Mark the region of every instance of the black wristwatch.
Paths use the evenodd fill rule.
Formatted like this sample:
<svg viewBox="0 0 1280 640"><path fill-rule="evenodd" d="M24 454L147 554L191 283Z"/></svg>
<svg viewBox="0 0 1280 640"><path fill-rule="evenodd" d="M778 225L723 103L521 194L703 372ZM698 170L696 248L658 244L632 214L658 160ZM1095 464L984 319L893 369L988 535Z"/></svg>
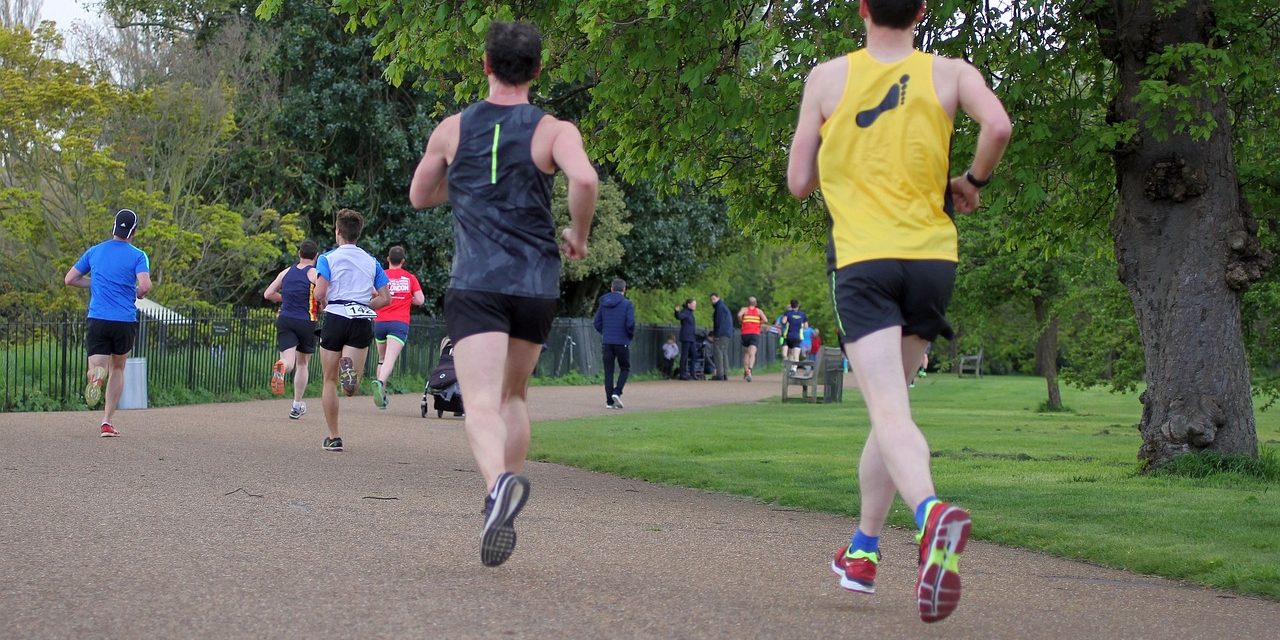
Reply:
<svg viewBox="0 0 1280 640"><path fill-rule="evenodd" d="M981 189L989 184L991 178L989 177L985 180L980 180L973 175L970 171L966 171L965 177L968 182L977 188Z"/></svg>

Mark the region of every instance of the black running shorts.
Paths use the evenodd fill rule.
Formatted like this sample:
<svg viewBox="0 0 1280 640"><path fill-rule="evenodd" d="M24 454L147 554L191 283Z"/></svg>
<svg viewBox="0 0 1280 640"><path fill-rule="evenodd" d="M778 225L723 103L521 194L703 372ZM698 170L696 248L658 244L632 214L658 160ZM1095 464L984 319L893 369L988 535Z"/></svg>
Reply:
<svg viewBox="0 0 1280 640"><path fill-rule="evenodd" d="M802 343L802 339L798 337L796 338L791 338L789 337L785 339L785 344L786 348L792 349L800 347Z"/></svg>
<svg viewBox="0 0 1280 640"><path fill-rule="evenodd" d="M903 335L913 335L931 341L940 336L951 338L954 332L945 317L945 311L951 299L956 270L955 262L936 260L906 260L885 259L856 263L837 270L831 274L832 295L843 343L854 342L874 332L894 326L902 326Z"/></svg>
<svg viewBox="0 0 1280 640"><path fill-rule="evenodd" d="M102 355L126 355L133 349L137 328L137 322L113 321L89 318L87 323L86 342L87 356Z"/></svg>
<svg viewBox="0 0 1280 640"><path fill-rule="evenodd" d="M315 352L316 340L316 322L284 316L277 316L275 324L277 331L277 351L282 352L295 347L298 353L311 354Z"/></svg>
<svg viewBox="0 0 1280 640"><path fill-rule="evenodd" d="M350 318L326 312L323 326L320 333L320 347L329 351L342 351L344 347L361 348L368 348L373 340L373 318Z"/></svg>
<svg viewBox="0 0 1280 640"><path fill-rule="evenodd" d="M760 334L741 334L741 343L742 347L759 347L760 343Z"/></svg>
<svg viewBox="0 0 1280 640"><path fill-rule="evenodd" d="M448 336L456 343L469 336L489 332L506 333L509 337L537 344L545 344L550 332L558 300L518 296L452 288L447 290L444 299L444 310Z"/></svg>

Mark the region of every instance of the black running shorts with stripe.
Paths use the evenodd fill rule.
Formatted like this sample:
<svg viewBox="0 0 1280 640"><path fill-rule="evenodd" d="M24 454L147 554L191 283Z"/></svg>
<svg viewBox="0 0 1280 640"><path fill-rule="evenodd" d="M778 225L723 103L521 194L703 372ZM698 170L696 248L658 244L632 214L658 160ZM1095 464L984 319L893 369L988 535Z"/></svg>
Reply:
<svg viewBox="0 0 1280 640"><path fill-rule="evenodd" d="M939 336L951 338L953 333L944 313L952 297L957 263L941 260L907 260L884 259L855 263L831 272L832 294L842 342L851 343L877 331L894 326L902 326L903 335L914 335L931 342Z"/></svg>

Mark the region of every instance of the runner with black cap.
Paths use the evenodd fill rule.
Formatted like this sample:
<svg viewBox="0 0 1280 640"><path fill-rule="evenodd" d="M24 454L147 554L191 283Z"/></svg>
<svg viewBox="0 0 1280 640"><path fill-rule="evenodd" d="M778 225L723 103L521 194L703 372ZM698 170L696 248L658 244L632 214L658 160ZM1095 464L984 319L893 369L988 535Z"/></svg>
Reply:
<svg viewBox="0 0 1280 640"><path fill-rule="evenodd" d="M149 260L145 252L133 246L131 241L138 224L138 215L130 209L120 209L115 216L112 238L88 249L66 273L64 279L66 285L90 289L86 342L88 369L84 398L91 409L103 400L105 386L105 408L100 430L100 437L115 437L120 435L111 422L124 387L126 360L133 347L137 326L136 300L145 297L150 290Z"/></svg>

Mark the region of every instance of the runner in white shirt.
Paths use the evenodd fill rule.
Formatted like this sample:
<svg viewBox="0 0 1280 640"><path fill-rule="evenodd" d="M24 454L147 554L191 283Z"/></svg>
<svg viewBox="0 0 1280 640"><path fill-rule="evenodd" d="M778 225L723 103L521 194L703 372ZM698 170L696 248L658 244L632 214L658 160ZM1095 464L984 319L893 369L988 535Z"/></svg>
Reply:
<svg viewBox="0 0 1280 640"><path fill-rule="evenodd" d="M322 401L329 434L322 447L330 451L343 451L343 446L338 427L339 401L335 384L340 384L347 396L353 396L359 384L359 373L363 370L368 348L373 339L373 324L377 309L389 303L388 279L378 261L355 244L362 232L363 218L358 212L343 208L336 214L335 237L339 247L322 255L316 264L317 280L314 291L316 299L327 301L320 341L323 380Z"/></svg>

